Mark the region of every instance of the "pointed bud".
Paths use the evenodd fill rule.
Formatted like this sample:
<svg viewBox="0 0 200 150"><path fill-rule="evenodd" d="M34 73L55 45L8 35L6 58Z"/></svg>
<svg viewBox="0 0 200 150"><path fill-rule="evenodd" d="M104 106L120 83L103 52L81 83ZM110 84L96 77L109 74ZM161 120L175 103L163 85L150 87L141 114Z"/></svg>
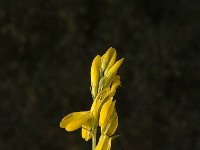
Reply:
<svg viewBox="0 0 200 150"><path fill-rule="evenodd" d="M110 61L113 55L116 54L116 50L114 48L110 47L107 51L101 58L101 68L102 72L104 72Z"/></svg>
<svg viewBox="0 0 200 150"><path fill-rule="evenodd" d="M111 56L108 64L105 70L104 74L107 74L108 70L114 65L117 55L116 50L114 51L113 52L112 56Z"/></svg>

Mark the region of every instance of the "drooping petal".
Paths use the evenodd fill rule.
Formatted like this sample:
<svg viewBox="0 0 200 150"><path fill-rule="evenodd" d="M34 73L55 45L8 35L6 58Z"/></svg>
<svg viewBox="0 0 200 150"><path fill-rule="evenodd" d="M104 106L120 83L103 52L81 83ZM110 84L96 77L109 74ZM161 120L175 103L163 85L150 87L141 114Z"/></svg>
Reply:
<svg viewBox="0 0 200 150"><path fill-rule="evenodd" d="M104 126L110 118L110 117L112 114L113 113L116 101L112 101L112 98L110 98L102 107L100 113L99 125L102 126Z"/></svg>
<svg viewBox="0 0 200 150"><path fill-rule="evenodd" d="M75 112L71 113L64 117L60 123L60 127L63 128L64 128L68 131L72 131L76 130L82 126L86 121L92 117L90 111L83 111L81 112Z"/></svg>
<svg viewBox="0 0 200 150"><path fill-rule="evenodd" d="M87 141L91 139L92 135L92 128L94 124L93 118L89 119L82 125L82 138L86 140L84 141Z"/></svg>
<svg viewBox="0 0 200 150"><path fill-rule="evenodd" d="M96 150L110 150L111 148L111 143L112 137L109 137L105 135L101 135L100 139L95 149Z"/></svg>

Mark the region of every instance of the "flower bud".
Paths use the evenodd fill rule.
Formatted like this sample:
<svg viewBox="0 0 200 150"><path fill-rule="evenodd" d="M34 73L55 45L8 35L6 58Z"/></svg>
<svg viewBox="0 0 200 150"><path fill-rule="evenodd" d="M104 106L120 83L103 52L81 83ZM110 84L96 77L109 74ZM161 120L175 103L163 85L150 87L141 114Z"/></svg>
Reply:
<svg viewBox="0 0 200 150"><path fill-rule="evenodd" d="M104 72L110 61L113 55L116 55L116 50L114 48L110 47L107 51L101 58L101 68L102 72Z"/></svg>
<svg viewBox="0 0 200 150"><path fill-rule="evenodd" d="M101 62L101 58L98 54L94 59L92 63L91 70L91 84L92 90L91 88L92 96L95 97L96 97L97 92L98 88L98 84L100 79L100 74Z"/></svg>
<svg viewBox="0 0 200 150"><path fill-rule="evenodd" d="M117 55L116 50L114 51L113 52L112 56L111 56L108 64L106 68L105 69L104 74L106 74L110 68L114 65Z"/></svg>

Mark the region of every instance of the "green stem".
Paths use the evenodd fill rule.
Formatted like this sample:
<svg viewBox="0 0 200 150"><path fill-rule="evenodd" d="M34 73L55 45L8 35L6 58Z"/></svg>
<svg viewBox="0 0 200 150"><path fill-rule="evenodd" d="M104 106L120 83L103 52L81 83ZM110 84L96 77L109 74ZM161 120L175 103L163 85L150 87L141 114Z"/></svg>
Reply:
<svg viewBox="0 0 200 150"><path fill-rule="evenodd" d="M92 143L92 150L95 150L96 146L96 138L97 130L97 126L95 126L93 130Z"/></svg>

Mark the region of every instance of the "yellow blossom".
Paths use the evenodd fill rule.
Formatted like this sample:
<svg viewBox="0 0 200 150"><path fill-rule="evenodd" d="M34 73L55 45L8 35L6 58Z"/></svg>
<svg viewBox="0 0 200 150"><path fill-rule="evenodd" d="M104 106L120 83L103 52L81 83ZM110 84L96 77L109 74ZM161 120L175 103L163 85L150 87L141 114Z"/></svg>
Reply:
<svg viewBox="0 0 200 150"><path fill-rule="evenodd" d="M90 111L86 111L74 112L69 114L62 119L60 123L60 127L68 131L73 131L81 128L82 137L86 142L92 138L92 150L111 150L111 141L117 136L113 136L117 128L118 124L118 116L115 107L116 100L113 101L113 97L116 93L116 89L120 86L120 77L117 72L122 63L124 59L123 58L117 61L116 60L117 54L114 48L110 47L103 56L97 55L93 60L91 67L91 91L93 102ZM96 142L97 128L99 124L101 130L101 134L97 145L96 147Z"/></svg>

